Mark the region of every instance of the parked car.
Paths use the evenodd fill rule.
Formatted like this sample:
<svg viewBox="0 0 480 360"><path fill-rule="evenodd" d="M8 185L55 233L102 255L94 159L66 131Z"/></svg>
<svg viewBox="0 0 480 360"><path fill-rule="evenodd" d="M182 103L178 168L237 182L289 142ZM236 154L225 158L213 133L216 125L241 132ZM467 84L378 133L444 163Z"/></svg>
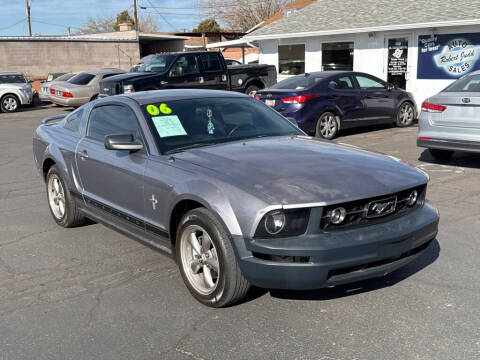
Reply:
<svg viewBox="0 0 480 360"><path fill-rule="evenodd" d="M438 159L446 160L450 158L455 151L480 152L480 71L476 71L459 79L453 83L436 95L425 100L422 105L422 110L419 119L419 128L417 144L420 147L428 148L431 155Z"/></svg>
<svg viewBox="0 0 480 360"><path fill-rule="evenodd" d="M48 74L46 81L42 82L39 94L39 97L40 101L45 102L50 102L50 86L55 83L57 83L68 80L76 74L77 73L56 73L52 74ZM57 74L62 74L57 76L56 77Z"/></svg>
<svg viewBox="0 0 480 360"><path fill-rule="evenodd" d="M424 172L395 158L309 137L275 111L248 96L231 92L196 90L167 90L145 92L99 99L70 113L45 119L34 135L33 144L34 157L41 176L45 179L49 207L56 223L64 227L80 225L86 217L105 224L174 256L186 285L195 298L209 306L226 306L242 299L251 284L267 288L294 289L314 289L384 275L406 264L421 254L431 244L437 233L439 216L435 206L425 200L428 177Z"/></svg>
<svg viewBox="0 0 480 360"><path fill-rule="evenodd" d="M100 90L99 85L101 80L112 76L125 73L125 71L118 69L103 69L84 72L80 72L65 82L58 82L50 86L50 101L58 105L73 107L78 107L88 102L97 98Z"/></svg>
<svg viewBox="0 0 480 360"><path fill-rule="evenodd" d="M32 103L33 93L31 85L31 81L27 80L24 74L16 72L0 72L0 108L2 112L14 112L18 110L21 105L27 105Z"/></svg>
<svg viewBox="0 0 480 360"><path fill-rule="evenodd" d="M276 68L272 65L240 65L228 68L221 52L200 51L198 52L187 52L155 55L147 61L135 72L112 77L101 82L100 93L104 96L149 90L179 88L191 88L225 90L237 91L253 95L260 89L276 84Z"/></svg>
<svg viewBox="0 0 480 360"><path fill-rule="evenodd" d="M270 88L257 92L256 99L264 102L285 116L295 119L301 129L308 133L327 139L334 139L340 129L384 123L395 123L398 127L410 126L416 117L416 106L413 96L407 92L371 75L357 72L333 71L307 73L291 77L280 82Z"/></svg>
<svg viewBox="0 0 480 360"><path fill-rule="evenodd" d="M229 58L225 58L226 65L228 66L232 66L243 65L243 63L235 59Z"/></svg>

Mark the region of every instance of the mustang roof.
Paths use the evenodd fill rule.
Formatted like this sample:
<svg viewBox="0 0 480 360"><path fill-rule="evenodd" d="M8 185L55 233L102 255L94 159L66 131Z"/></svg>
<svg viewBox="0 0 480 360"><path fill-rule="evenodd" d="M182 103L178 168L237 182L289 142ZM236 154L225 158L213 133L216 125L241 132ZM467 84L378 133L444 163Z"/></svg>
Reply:
<svg viewBox="0 0 480 360"><path fill-rule="evenodd" d="M199 98L233 97L238 98L244 98L249 96L241 93L230 91L209 90L195 89L167 89L165 90L158 90L141 92L124 95L135 100L142 105L162 101L166 99L173 100L181 100Z"/></svg>

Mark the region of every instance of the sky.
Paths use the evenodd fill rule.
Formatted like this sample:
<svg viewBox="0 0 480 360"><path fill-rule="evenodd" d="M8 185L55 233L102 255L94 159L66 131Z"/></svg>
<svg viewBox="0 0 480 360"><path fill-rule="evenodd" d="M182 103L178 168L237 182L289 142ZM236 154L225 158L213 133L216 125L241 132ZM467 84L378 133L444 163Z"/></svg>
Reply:
<svg viewBox="0 0 480 360"><path fill-rule="evenodd" d="M113 17L121 11L127 9L133 14L133 0L30 0L32 27L32 33L44 35L63 35L68 34L68 26L72 27L72 33L79 26L86 22L89 17ZM199 0L138 0L139 10L139 15L150 15L157 21L160 31L180 31L193 29L204 18L209 17L195 8ZM25 0L0 0L0 36L28 36L28 28L26 17ZM161 13L167 21L166 23L157 12ZM147 8L146 10L140 9L140 5Z"/></svg>

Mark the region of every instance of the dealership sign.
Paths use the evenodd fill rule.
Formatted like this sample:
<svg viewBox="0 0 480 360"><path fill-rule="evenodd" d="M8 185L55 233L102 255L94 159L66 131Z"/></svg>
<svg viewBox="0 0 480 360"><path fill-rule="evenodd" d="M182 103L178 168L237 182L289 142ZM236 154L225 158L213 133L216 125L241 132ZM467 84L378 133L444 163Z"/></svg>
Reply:
<svg viewBox="0 0 480 360"><path fill-rule="evenodd" d="M418 71L417 78L422 79L441 79L458 78L470 71L480 69L480 61L478 61L480 56L480 34L449 34L420 36L418 50Z"/></svg>

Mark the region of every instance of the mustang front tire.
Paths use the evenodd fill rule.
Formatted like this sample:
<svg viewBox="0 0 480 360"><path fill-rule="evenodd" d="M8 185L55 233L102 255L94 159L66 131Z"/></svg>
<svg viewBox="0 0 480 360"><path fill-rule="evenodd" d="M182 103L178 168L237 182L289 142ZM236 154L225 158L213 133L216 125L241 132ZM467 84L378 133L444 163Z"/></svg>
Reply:
<svg viewBox="0 0 480 360"><path fill-rule="evenodd" d="M81 213L66 186L57 167L54 164L49 170L46 177L47 199L51 213L56 223L61 226L67 228L81 225L85 221L85 217Z"/></svg>
<svg viewBox="0 0 480 360"><path fill-rule="evenodd" d="M183 279L188 289L196 299L205 305L212 307L223 307L231 305L243 299L249 290L249 284L242 274L236 259L228 234L218 219L208 210L204 208L197 208L187 213L182 219L178 228L176 242L176 258Z"/></svg>

